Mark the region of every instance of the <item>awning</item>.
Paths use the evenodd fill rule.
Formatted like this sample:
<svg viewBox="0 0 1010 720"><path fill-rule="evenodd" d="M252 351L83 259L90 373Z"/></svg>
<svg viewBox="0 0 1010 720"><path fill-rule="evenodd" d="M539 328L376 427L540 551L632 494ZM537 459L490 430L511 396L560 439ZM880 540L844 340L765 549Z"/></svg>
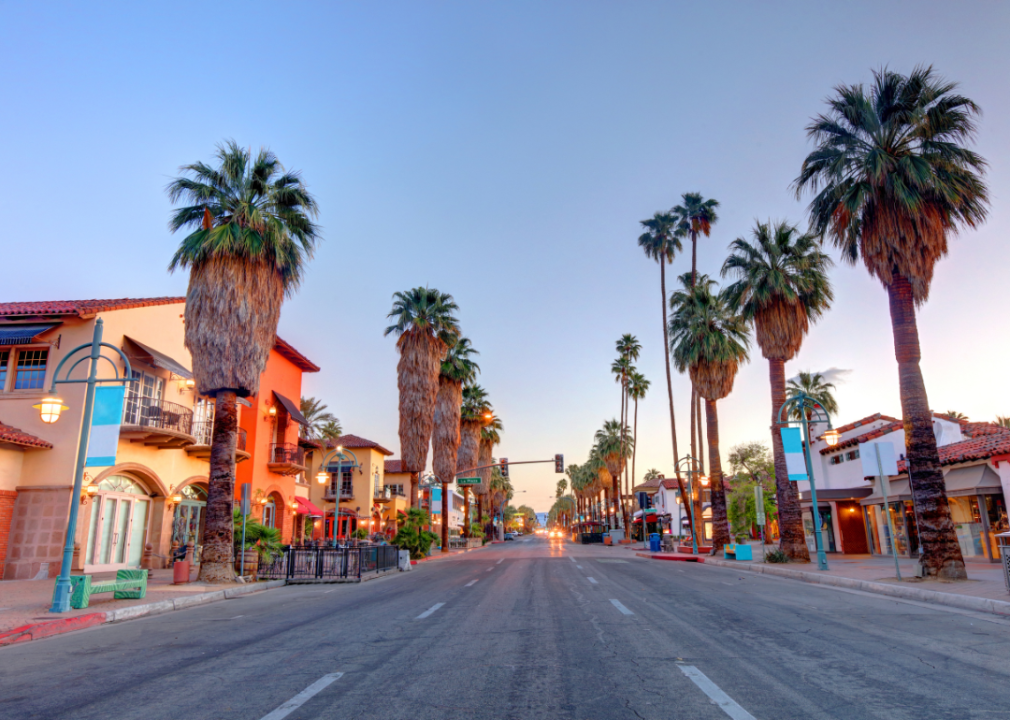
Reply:
<svg viewBox="0 0 1010 720"><path fill-rule="evenodd" d="M299 407L290 399L275 391L272 391L276 399L285 409L292 420L304 426L308 426L308 422L301 413Z"/></svg>
<svg viewBox="0 0 1010 720"><path fill-rule="evenodd" d="M853 501L865 498L873 492L874 488L868 485L863 487L858 487L839 489L819 489L817 492L819 505L833 501ZM801 503L811 504L811 492L808 490L799 493L799 498Z"/></svg>
<svg viewBox="0 0 1010 720"><path fill-rule="evenodd" d="M168 356L143 344L128 336L123 337L139 351L139 352L132 355L149 365L167 370L176 375L185 379L192 379L193 375L191 371L182 364Z"/></svg>
<svg viewBox="0 0 1010 720"><path fill-rule="evenodd" d="M893 502L901 500L911 500L911 496L908 478L902 478L900 479L891 479L889 483L888 492L888 502ZM879 480L874 480L873 489L873 493L859 502L864 506L883 503L883 497L880 493L880 485Z"/></svg>
<svg viewBox="0 0 1010 720"><path fill-rule="evenodd" d="M295 499L298 506L297 514L305 515L311 517L323 517L324 514L322 510L315 505L308 499L297 496Z"/></svg>
<svg viewBox="0 0 1010 720"><path fill-rule="evenodd" d="M999 476L986 463L973 466L958 468L948 472L944 478L948 497L958 497L982 494L994 494L1003 492Z"/></svg>
<svg viewBox="0 0 1010 720"><path fill-rule="evenodd" d="M16 325L10 325L0 326L0 346L4 346L21 345L33 343L37 336L59 325L61 323L44 323L46 324Z"/></svg>

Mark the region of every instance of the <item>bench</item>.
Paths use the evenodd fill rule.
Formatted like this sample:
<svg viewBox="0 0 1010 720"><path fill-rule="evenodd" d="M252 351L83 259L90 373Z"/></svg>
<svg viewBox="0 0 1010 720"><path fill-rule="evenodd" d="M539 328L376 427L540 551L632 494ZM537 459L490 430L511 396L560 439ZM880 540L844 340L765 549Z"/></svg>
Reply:
<svg viewBox="0 0 1010 720"><path fill-rule="evenodd" d="M139 599L145 597L148 577L147 569L135 570L123 569L117 571L115 580L99 582L94 582L91 575L72 576L70 579L72 587L71 599L70 603L72 608L77 609L89 608L90 597L95 594L113 592L115 599Z"/></svg>
<svg viewBox="0 0 1010 720"><path fill-rule="evenodd" d="M724 546L724 555L725 559L745 560L749 561L753 559L751 546L747 544L728 544Z"/></svg>

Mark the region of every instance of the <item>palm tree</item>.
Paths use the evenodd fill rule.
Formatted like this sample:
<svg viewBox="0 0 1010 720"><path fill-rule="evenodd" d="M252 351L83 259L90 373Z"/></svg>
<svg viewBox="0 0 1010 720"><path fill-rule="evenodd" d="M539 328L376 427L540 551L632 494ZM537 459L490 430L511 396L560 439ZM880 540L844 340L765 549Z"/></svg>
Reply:
<svg viewBox="0 0 1010 720"><path fill-rule="evenodd" d="M454 479L457 466L457 455L460 443L460 427L463 398L463 385L473 381L480 368L469 356L479 354L472 346L469 338L459 337L449 349L442 363L438 381L432 440L434 474L441 483L442 520L441 537L442 553L449 552L449 486Z"/></svg>
<svg viewBox="0 0 1010 720"><path fill-rule="evenodd" d="M318 399L313 397L301 397L300 402L300 411L308 424L300 426L300 434L302 438L313 440L321 437L323 428L327 423L337 421L336 417L331 413L326 411L328 406Z"/></svg>
<svg viewBox="0 0 1010 720"><path fill-rule="evenodd" d="M949 236L966 227L975 227L986 219L989 193L983 181L987 162L965 145L974 138L979 107L969 98L954 93L958 85L941 80L930 67L919 66L907 76L885 69L873 72L874 80L868 91L861 85L837 86L827 113L816 116L806 129L817 148L808 155L794 184L798 197L807 188L815 193L809 208L812 229L822 236L827 235L851 265L861 258L869 273L879 279L887 291L897 360L910 482L926 575L956 579L967 577L951 517L933 429L932 417L919 363L921 356L915 310L927 299L936 262L947 253Z"/></svg>
<svg viewBox="0 0 1010 720"><path fill-rule="evenodd" d="M490 469L490 477L488 485L488 495L491 505L491 517L493 522L495 517L502 517L504 527L505 513L505 509L509 500L513 497L513 489L509 479L502 474L498 467L494 467Z"/></svg>
<svg viewBox="0 0 1010 720"><path fill-rule="evenodd" d="M493 455L494 447L500 443L503 426L502 421L491 411L485 414L483 425L481 429L479 446L478 463L482 468L476 474L482 479L479 486L474 487L474 491L478 498L479 514L484 515L484 500L493 501L493 497L489 497L491 481L495 468L485 467L494 462Z"/></svg>
<svg viewBox="0 0 1010 720"><path fill-rule="evenodd" d="M678 229L682 234L690 236L692 244L692 255L691 288L695 285L697 274L697 243L698 237L701 233L706 237L710 236L711 226L717 222L718 218L716 210L719 206L719 202L713 199L705 200L700 193L684 193L682 197L682 204L674 207L671 212L677 219Z"/></svg>
<svg viewBox="0 0 1010 720"><path fill-rule="evenodd" d="M335 418L322 424L319 430L319 436L322 441L327 442L338 439L343 433L342 425L339 420Z"/></svg>
<svg viewBox="0 0 1010 720"><path fill-rule="evenodd" d="M643 477L643 480L646 481L659 478L664 477L663 473L659 470L655 468L651 468L646 471Z"/></svg>
<svg viewBox="0 0 1010 720"><path fill-rule="evenodd" d="M657 261L660 267L661 290L662 300L663 350L665 365L669 408L671 423L671 433L674 469L681 497L687 497L683 480L678 466L679 454L677 439L669 350L667 307L667 295L665 283L665 266L673 261L675 253L682 250L681 237L678 230L677 217L671 213L656 213L653 217L640 223L646 231L639 237L638 242L648 257ZM688 519L693 517L691 508L687 508Z"/></svg>
<svg viewBox="0 0 1010 720"><path fill-rule="evenodd" d="M809 552L806 544L799 498L795 483L789 481L778 421L780 409L786 398L785 363L796 356L812 323L829 307L833 296L827 272L832 260L821 250L815 235L800 233L796 227L784 222L757 222L753 230L751 241L739 238L730 245L730 253L722 267L722 276L732 274L738 279L726 289L727 300L746 320L754 324L757 343L768 362L771 391L771 433L775 463L776 491L781 550L793 560L809 562Z"/></svg>
<svg viewBox="0 0 1010 720"><path fill-rule="evenodd" d="M995 424L1001 427L1010 429L1010 416L997 416Z"/></svg>
<svg viewBox="0 0 1010 720"><path fill-rule="evenodd" d="M403 469L411 474L411 506L418 507L419 473L425 469L429 443L433 427L435 407L441 364L448 348L459 334L458 322L453 312L459 309L450 295L423 286L404 292L395 292L393 308L387 317L395 320L394 324L386 328L384 336L394 333L398 336L397 346L400 356L397 367L399 396L399 432Z"/></svg>
<svg viewBox="0 0 1010 720"><path fill-rule="evenodd" d="M635 371L631 376L628 390L629 396L634 402L634 406L632 436L632 454L631 487L634 487L636 483L635 462L637 453L637 410L639 400L644 399L650 386L650 382L642 373Z"/></svg>
<svg viewBox="0 0 1010 720"><path fill-rule="evenodd" d="M276 331L283 299L295 292L321 234L312 221L319 209L297 172L285 172L277 158L264 148L254 156L231 141L217 147L218 168L199 162L179 168L183 175L169 183L167 191L173 204L183 199L186 204L174 210L169 225L171 231L190 230L171 260L169 270L190 269L185 312L185 343L191 354L198 393L216 398L200 580L214 582L234 581L233 511L238 398L256 394L270 352L276 341Z"/></svg>
<svg viewBox="0 0 1010 720"><path fill-rule="evenodd" d="M630 537L630 528L627 505L619 500L621 496L620 476L632 451L633 444L628 437L628 428L618 420L609 420L604 423L603 428L597 431L594 436L595 446L600 456L603 460L612 480L613 498L613 505L615 516L619 509L623 516L624 526Z"/></svg>
<svg viewBox="0 0 1010 720"><path fill-rule="evenodd" d="M960 412L956 411L946 411L944 414L954 420L968 421L970 419L966 415Z"/></svg>
<svg viewBox="0 0 1010 720"><path fill-rule="evenodd" d="M562 497L566 492L568 488L568 481L564 478L562 478L557 481L556 486L556 498Z"/></svg>
<svg viewBox="0 0 1010 720"><path fill-rule="evenodd" d="M836 388L834 384L826 381L822 374L808 371L800 371L797 376L789 380L786 387L786 395L791 396L801 392L809 396L829 415L837 415L838 407L834 394ZM790 410L790 416L794 419L801 419L799 409ZM812 416L812 410L807 410L808 420Z"/></svg>
<svg viewBox="0 0 1010 720"><path fill-rule="evenodd" d="M620 421L625 428L628 424L628 415L630 408L628 393L629 377L636 370L631 363L640 357L641 346L636 337L630 334L625 334L616 342L616 349L619 355L619 361L615 362L614 366L621 364L621 371L619 379L622 391L621 398L621 412ZM625 462L624 477L625 486L621 501L622 509L626 503L626 499L630 496L628 468ZM627 509L624 509L624 517L628 515ZM630 527L625 530L630 534ZM611 371L616 371L613 366Z"/></svg>
<svg viewBox="0 0 1010 720"><path fill-rule="evenodd" d="M746 320L732 310L723 294L713 292L710 287L699 285L693 289L693 301L685 303L670 319L670 332L674 363L681 372L687 370L701 397L705 399L709 458L709 472L713 529L713 551L718 551L730 538L721 466L716 402L730 394L740 364L747 361L749 341Z"/></svg>
<svg viewBox="0 0 1010 720"><path fill-rule="evenodd" d="M481 430L486 420L485 415L491 415L491 407L487 399L487 393L481 386L474 384L467 384L463 386L460 422L460 443L458 448L456 472L457 476L462 472L471 470L479 465L479 449ZM470 510L470 495L471 487L468 485L463 488L467 536L469 536Z"/></svg>

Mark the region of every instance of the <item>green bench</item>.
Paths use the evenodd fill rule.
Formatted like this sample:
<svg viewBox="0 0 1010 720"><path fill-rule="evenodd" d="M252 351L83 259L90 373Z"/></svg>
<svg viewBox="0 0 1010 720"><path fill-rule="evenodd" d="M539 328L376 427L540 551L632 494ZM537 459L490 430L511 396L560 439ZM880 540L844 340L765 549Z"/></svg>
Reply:
<svg viewBox="0 0 1010 720"><path fill-rule="evenodd" d="M98 593L114 592L114 599L140 599L146 596L148 573L147 569L135 570L124 569L117 571L115 580L100 582L93 582L91 575L74 576L70 578L72 589L70 604L73 609L88 609L91 596Z"/></svg>

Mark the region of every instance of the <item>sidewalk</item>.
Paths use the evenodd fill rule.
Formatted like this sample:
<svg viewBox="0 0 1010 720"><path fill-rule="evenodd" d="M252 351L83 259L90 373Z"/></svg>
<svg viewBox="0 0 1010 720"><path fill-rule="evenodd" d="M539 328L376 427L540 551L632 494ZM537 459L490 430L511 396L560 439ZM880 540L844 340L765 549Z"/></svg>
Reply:
<svg viewBox="0 0 1010 720"><path fill-rule="evenodd" d="M178 585L172 585L173 574L171 569L151 570L146 595L143 599L115 600L112 593L99 594L92 597L88 608L58 614L49 612L56 579L8 581L0 581L0 646L39 638L105 623L176 610L284 585L285 581L278 581L228 585L224 586L194 582ZM98 581L115 579L115 571L92 575Z"/></svg>

